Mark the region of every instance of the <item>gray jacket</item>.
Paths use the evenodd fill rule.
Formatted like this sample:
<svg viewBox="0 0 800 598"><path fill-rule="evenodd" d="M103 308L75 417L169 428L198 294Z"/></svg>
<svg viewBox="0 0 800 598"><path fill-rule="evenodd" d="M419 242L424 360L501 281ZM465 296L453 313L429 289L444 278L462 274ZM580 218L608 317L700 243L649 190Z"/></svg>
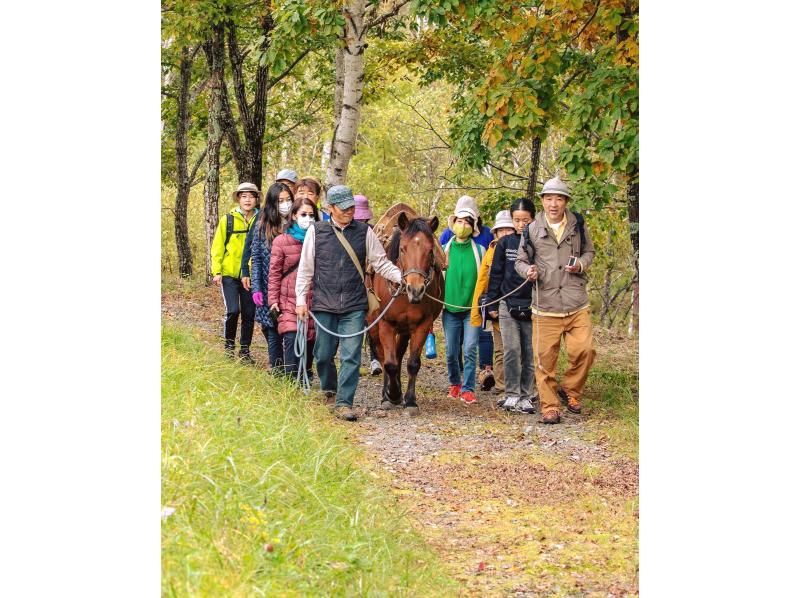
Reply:
<svg viewBox="0 0 800 598"><path fill-rule="evenodd" d="M538 272L538 303L536 290L533 294L533 305L536 311L564 314L573 312L589 304L588 294L586 289L588 269L593 260L595 252L587 227L584 222L585 240L581 248L581 236L577 228L577 218L572 212L567 211L567 224L560 243L556 242L555 236L548 226L543 212L537 213L527 232L533 247L526 246L523 235L514 268L520 276L525 277L535 253L535 262ZM581 273L569 273L564 268L572 255L579 258L582 268Z"/></svg>

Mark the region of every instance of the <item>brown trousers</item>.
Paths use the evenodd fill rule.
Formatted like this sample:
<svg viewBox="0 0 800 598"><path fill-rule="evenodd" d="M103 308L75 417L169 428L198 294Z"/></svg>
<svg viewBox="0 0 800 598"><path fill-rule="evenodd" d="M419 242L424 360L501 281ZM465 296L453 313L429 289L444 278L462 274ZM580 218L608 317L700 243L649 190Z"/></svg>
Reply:
<svg viewBox="0 0 800 598"><path fill-rule="evenodd" d="M504 378L504 365L503 356L504 352L499 322L493 319L492 324L493 346L493 372L495 380L495 386L498 390L503 391L505 390Z"/></svg>
<svg viewBox="0 0 800 598"><path fill-rule="evenodd" d="M562 379L561 388L570 396L580 399L596 352L593 346L590 310L586 309L566 317L533 316L533 342L536 382L540 398L541 413L554 409L560 413L561 404L557 394L557 363L562 335L564 337L567 353L568 365Z"/></svg>

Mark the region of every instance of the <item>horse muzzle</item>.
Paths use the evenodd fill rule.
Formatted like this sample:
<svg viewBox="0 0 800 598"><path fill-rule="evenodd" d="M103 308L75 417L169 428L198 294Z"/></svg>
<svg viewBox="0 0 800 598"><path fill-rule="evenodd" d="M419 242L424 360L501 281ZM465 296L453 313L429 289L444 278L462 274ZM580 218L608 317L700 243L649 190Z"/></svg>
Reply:
<svg viewBox="0 0 800 598"><path fill-rule="evenodd" d="M421 285L417 286L407 285L406 289L408 298L411 304L419 304L423 299L425 290L425 286Z"/></svg>

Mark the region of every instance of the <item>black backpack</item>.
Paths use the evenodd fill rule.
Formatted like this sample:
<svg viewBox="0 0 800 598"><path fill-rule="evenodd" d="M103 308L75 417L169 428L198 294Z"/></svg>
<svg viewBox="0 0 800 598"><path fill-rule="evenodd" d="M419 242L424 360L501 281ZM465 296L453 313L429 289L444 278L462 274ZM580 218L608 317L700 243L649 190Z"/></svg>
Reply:
<svg viewBox="0 0 800 598"><path fill-rule="evenodd" d="M234 219L232 214L226 214L226 232L225 247L227 248L228 243L232 234L247 234L249 231L249 229L241 230L234 230Z"/></svg>

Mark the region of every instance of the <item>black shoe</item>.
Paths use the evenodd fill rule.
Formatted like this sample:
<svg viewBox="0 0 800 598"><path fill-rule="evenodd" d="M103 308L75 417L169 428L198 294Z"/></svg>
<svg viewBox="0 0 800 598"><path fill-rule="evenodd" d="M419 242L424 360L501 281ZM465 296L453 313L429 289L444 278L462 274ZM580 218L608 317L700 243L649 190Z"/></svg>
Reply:
<svg viewBox="0 0 800 598"><path fill-rule="evenodd" d="M253 359L249 353L242 353L244 354L240 354L239 358L241 363L247 365L255 365L256 362Z"/></svg>
<svg viewBox="0 0 800 598"><path fill-rule="evenodd" d="M224 351L225 357L229 359L234 360L235 358L235 351L233 347L226 347Z"/></svg>

